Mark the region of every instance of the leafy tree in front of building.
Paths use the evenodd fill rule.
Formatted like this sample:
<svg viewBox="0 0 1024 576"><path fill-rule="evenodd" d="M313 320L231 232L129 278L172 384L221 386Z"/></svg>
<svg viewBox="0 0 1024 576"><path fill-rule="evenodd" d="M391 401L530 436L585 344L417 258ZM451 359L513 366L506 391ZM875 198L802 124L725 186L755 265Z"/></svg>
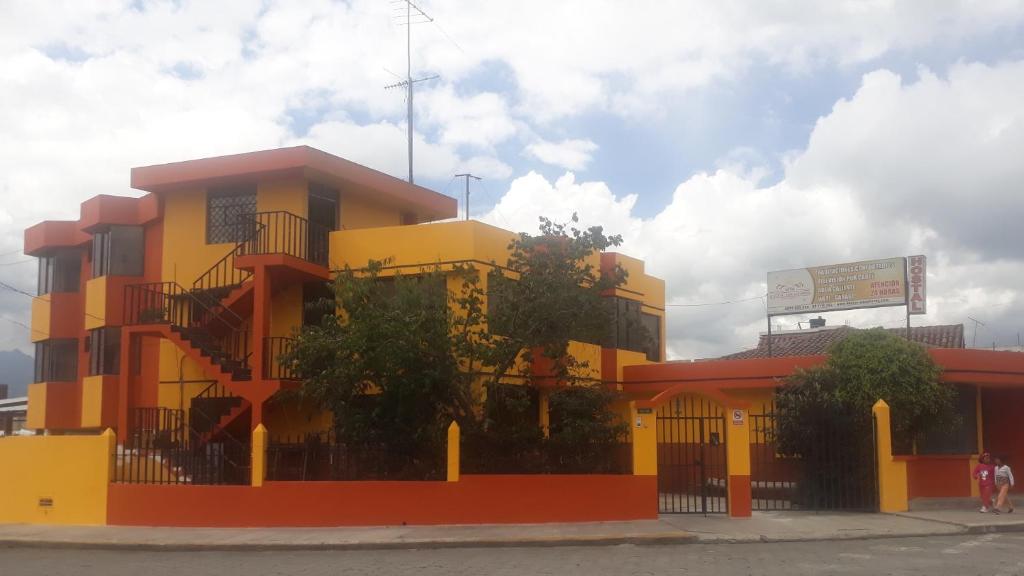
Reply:
<svg viewBox="0 0 1024 576"><path fill-rule="evenodd" d="M909 442L935 431L949 429L957 423L955 388L940 381L941 371L923 346L894 335L880 328L855 332L832 347L826 362L822 365L795 373L776 394L774 439L778 453L801 456L805 469L803 490L812 492L812 498L838 498L846 496L828 493L859 482L865 492L873 489L873 429L871 408L881 398L891 407L893 439Z"/></svg>
<svg viewBox="0 0 1024 576"><path fill-rule="evenodd" d="M385 477L431 477L443 468L444 431L453 418L461 424L466 451L501 466L503 456L526 472L546 472L554 464L547 454L559 453L557 465L580 468L622 437L624 429L610 410L614 395L602 389L591 389L585 375L589 366L569 353L569 341L600 342L609 327L609 313L601 297L602 292L621 284L626 276L619 268L605 275L593 263L593 255L622 241L596 228L580 231L542 218L540 236L522 234L512 241L504 273L489 275L486 296L477 270L469 265L452 271L429 270L413 275L386 275L386 263L372 262L366 270L344 269L331 284L338 313L324 315L319 325L304 327L294 348L281 359L304 381L302 394L333 413L336 439L360 453L376 453L397 464ZM552 428L547 442L538 421L537 388L528 365L545 358L559 389L551 395ZM450 292L445 277L455 274L459 288ZM550 442L551 449L541 455L543 443Z"/></svg>

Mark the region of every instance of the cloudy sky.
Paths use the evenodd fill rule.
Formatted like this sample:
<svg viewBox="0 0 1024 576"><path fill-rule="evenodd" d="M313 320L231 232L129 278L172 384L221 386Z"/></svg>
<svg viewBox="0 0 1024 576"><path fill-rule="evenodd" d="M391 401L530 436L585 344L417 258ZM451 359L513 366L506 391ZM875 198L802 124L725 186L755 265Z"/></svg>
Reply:
<svg viewBox="0 0 1024 576"><path fill-rule="evenodd" d="M986 322L977 333L977 345L1016 346L1024 318L1024 1L680 1L522 0L514 2L421 1L420 5L436 22L413 26L414 75L441 77L421 85L416 100L417 183L460 196L453 174L469 171L484 178L471 197L472 217L515 230L535 231L539 214L566 220L573 212L626 238L621 251L647 260L649 271L667 281L669 352L671 358L707 357L751 347L765 326L763 296L767 270L921 253L929 256L929 313L914 324ZM20 252L23 228L44 219L76 218L78 203L98 193L129 194L129 167L305 143L401 177L406 173L404 101L401 91L382 89L405 73L405 33L389 0L275 2L257 1L0 0L0 281L33 290L35 265ZM0 349L27 348L28 298L5 291L0 296ZM897 326L905 322L901 307L828 315L830 323ZM801 316L776 319L794 329Z"/></svg>

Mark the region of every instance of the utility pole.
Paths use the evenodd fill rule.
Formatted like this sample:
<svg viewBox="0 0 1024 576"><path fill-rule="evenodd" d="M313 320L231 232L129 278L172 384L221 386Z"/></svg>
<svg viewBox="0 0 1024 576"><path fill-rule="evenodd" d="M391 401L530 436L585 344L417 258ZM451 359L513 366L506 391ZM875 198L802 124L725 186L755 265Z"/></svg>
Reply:
<svg viewBox="0 0 1024 576"><path fill-rule="evenodd" d="M404 4L404 16L398 16L404 19L404 23L399 24L407 27L407 75L405 80L384 87L388 89L402 87L406 88L407 112L408 168L409 173L408 181L414 184L413 167L413 139L414 129L413 114L414 84L439 78L439 74L417 79L412 79L411 60L411 28L413 24L433 22L432 18L410 0L394 0L392 4ZM419 20L413 21L414 17Z"/></svg>
<svg viewBox="0 0 1024 576"><path fill-rule="evenodd" d="M462 174L456 174L455 178L463 177L465 180L465 220L469 221L469 206L470 184L470 178L480 181L481 178L468 173Z"/></svg>
<svg viewBox="0 0 1024 576"><path fill-rule="evenodd" d="M972 348L976 347L977 330L979 325L981 326L985 326L985 323L978 320L972 317L968 316L968 319L974 322L974 330L972 338Z"/></svg>

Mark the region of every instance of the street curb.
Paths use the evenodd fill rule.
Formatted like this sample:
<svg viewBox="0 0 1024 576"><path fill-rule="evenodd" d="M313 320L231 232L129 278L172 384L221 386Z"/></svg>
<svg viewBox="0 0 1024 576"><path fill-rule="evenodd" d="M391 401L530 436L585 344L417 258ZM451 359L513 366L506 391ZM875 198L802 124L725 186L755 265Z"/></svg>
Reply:
<svg viewBox="0 0 1024 576"><path fill-rule="evenodd" d="M237 543L233 544L201 543L120 543L96 541L49 541L12 538L0 538L0 548L16 548L151 551L175 552L181 551L329 551L394 550L450 549L455 548L543 548L573 546L658 545L672 545L698 543L697 537L691 533L676 532L671 533L636 536L611 536L489 539L469 540L411 540L387 542L291 543Z"/></svg>
<svg viewBox="0 0 1024 576"><path fill-rule="evenodd" d="M703 544L756 544L832 542L876 540L899 539L950 536L961 536L969 533L965 528L952 532L925 532L886 534L879 533L858 535L840 536L804 537L796 538L778 538L761 535L758 539L748 538L709 538L705 539L699 538L696 543Z"/></svg>

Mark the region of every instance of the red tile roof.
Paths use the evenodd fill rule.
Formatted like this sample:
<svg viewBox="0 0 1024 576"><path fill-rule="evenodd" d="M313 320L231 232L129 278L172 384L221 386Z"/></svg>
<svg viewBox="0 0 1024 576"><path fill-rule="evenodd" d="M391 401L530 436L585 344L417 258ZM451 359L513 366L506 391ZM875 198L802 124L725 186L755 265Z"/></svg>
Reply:
<svg viewBox="0 0 1024 576"><path fill-rule="evenodd" d="M837 326L776 334L772 334L772 357L801 356L825 355L831 345L846 338L849 334L858 329L847 326ZM912 327L909 339L930 348L964 348L964 330L962 324ZM769 357L767 335L761 335L757 348L723 356L721 359L748 359ZM887 329L888 332L903 337L907 336L905 327L896 329Z"/></svg>

